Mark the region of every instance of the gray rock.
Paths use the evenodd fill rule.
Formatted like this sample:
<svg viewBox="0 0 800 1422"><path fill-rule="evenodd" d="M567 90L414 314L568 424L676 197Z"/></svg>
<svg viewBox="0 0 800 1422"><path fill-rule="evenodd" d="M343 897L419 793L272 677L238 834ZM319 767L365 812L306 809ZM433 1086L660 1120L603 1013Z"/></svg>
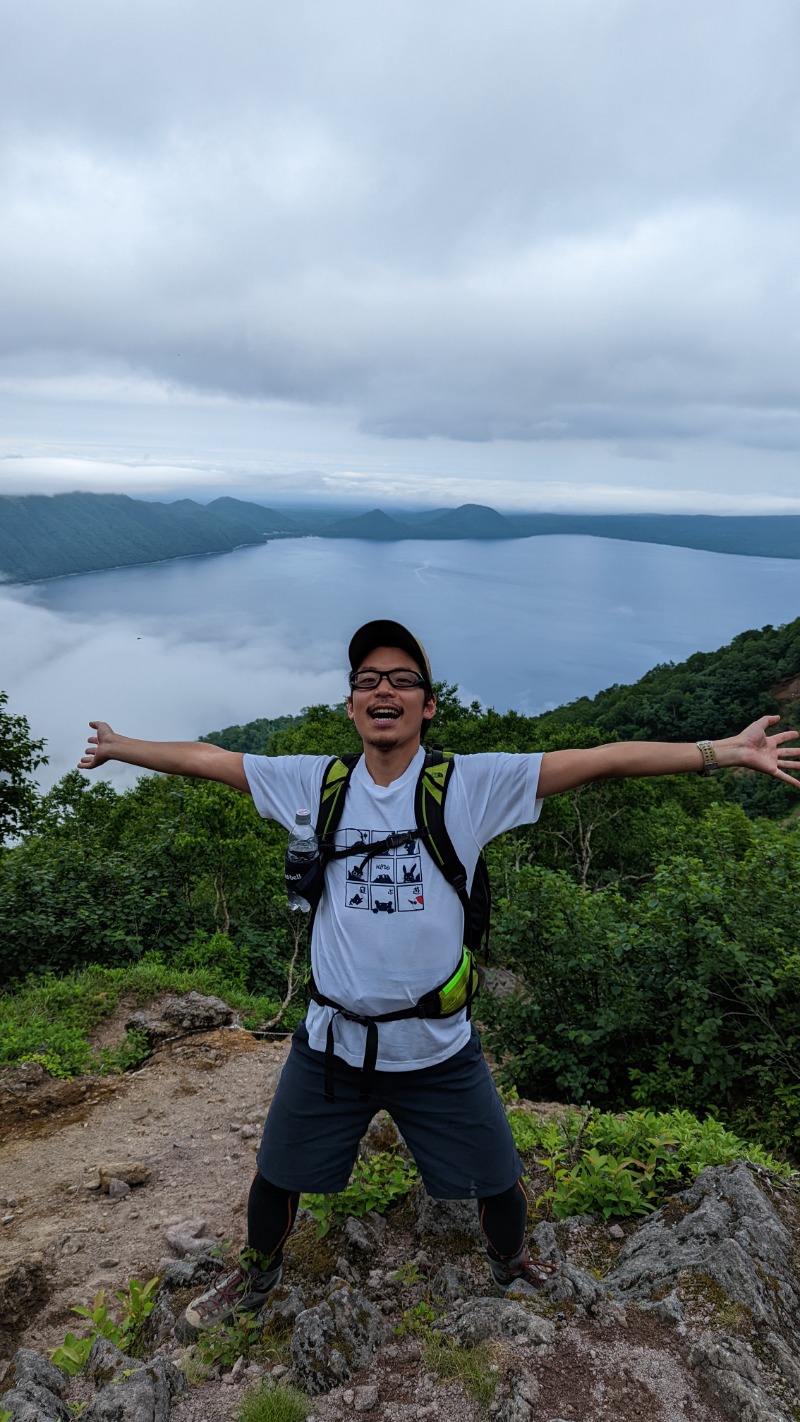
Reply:
<svg viewBox="0 0 800 1422"><path fill-rule="evenodd" d="M374 1233L369 1225L363 1221L353 1216L349 1216L345 1223L343 1231L344 1244L347 1257L351 1262L365 1264L376 1253L378 1245Z"/></svg>
<svg viewBox="0 0 800 1422"><path fill-rule="evenodd" d="M160 1357L155 1357L148 1362L128 1358L105 1339L99 1338L93 1343L85 1373L103 1384L81 1415L85 1422L168 1422L172 1401L186 1386L183 1374L175 1365Z"/></svg>
<svg viewBox="0 0 800 1422"><path fill-rule="evenodd" d="M233 1010L218 998L191 992L182 996L166 999L158 1013L140 1012L134 1014L126 1023L127 1029L141 1032L153 1042L165 1040L192 1032L217 1028L233 1021Z"/></svg>
<svg viewBox="0 0 800 1422"><path fill-rule="evenodd" d="M291 1353L295 1377L299 1386L312 1395L323 1393L346 1381L355 1373L370 1362L379 1343L387 1338L388 1326L381 1312L359 1291L340 1281L332 1281L334 1286L325 1301L301 1313L297 1319L291 1343Z"/></svg>
<svg viewBox="0 0 800 1422"><path fill-rule="evenodd" d="M732 1422L792 1422L792 1415L773 1394L764 1373L742 1340L705 1331L689 1351L689 1363L717 1400Z"/></svg>
<svg viewBox="0 0 800 1422"><path fill-rule="evenodd" d="M418 1235L430 1235L435 1236L454 1235L478 1242L483 1242L475 1200L446 1200L434 1199L421 1190L417 1202L416 1231Z"/></svg>
<svg viewBox="0 0 800 1422"><path fill-rule="evenodd" d="M131 1193L131 1186L124 1181L117 1178L113 1178L109 1181L108 1192L110 1199L117 1201L122 1199Z"/></svg>
<svg viewBox="0 0 800 1422"><path fill-rule="evenodd" d="M623 1246L605 1282L614 1298L636 1302L673 1318L688 1317L697 1295L713 1305L738 1305L760 1334L787 1386L796 1388L800 1370L796 1326L800 1303L800 1281L794 1261L792 1234L749 1168L742 1164L706 1169L692 1185L645 1222ZM760 1372L741 1341L710 1332L691 1350L691 1361L737 1422L784 1417L780 1403L772 1396L766 1374Z"/></svg>
<svg viewBox="0 0 800 1422"><path fill-rule="evenodd" d="M366 1412L371 1410L378 1405L379 1397L379 1391L376 1385L364 1385L354 1389L354 1395L353 1404L355 1412Z"/></svg>
<svg viewBox="0 0 800 1422"><path fill-rule="evenodd" d="M33 1382L29 1381L14 1387L5 1393L0 1400L2 1404L2 1410L10 1412L10 1422L69 1422L70 1416L68 1408L55 1393Z"/></svg>
<svg viewBox="0 0 800 1422"><path fill-rule="evenodd" d="M587 1272L568 1262L559 1248L555 1228L549 1222L541 1222L531 1235L531 1251L545 1261L558 1265L558 1271L544 1287L541 1293L545 1294L549 1303L570 1303L592 1314L602 1309L609 1299L609 1292L605 1285ZM587 1217L577 1216L563 1223L582 1229Z"/></svg>
<svg viewBox="0 0 800 1422"><path fill-rule="evenodd" d="M204 1234L206 1223L200 1219L185 1221L167 1229L165 1233L166 1240L180 1257L208 1255L215 1246L215 1240Z"/></svg>
<svg viewBox="0 0 800 1422"><path fill-rule="evenodd" d="M144 1162L137 1161L117 1162L104 1164L99 1169L100 1188L108 1194L112 1180L125 1183L130 1187L146 1183L150 1178L151 1172Z"/></svg>
<svg viewBox="0 0 800 1422"><path fill-rule="evenodd" d="M469 1296L473 1296L483 1291L476 1287L473 1277L464 1269L459 1268L451 1263L445 1263L433 1276L430 1281L430 1291L433 1297L448 1304Z"/></svg>
<svg viewBox="0 0 800 1422"><path fill-rule="evenodd" d="M135 1360L125 1354L108 1339L98 1335L94 1340L84 1370L84 1376L98 1384L104 1384L119 1376L124 1371L142 1367L142 1360Z"/></svg>
<svg viewBox="0 0 800 1422"><path fill-rule="evenodd" d="M13 1387L0 1398L0 1412L10 1411L12 1422L69 1422L70 1412L62 1399L65 1389L65 1377L57 1368L30 1349L22 1348L17 1351L13 1359Z"/></svg>
<svg viewBox="0 0 800 1422"><path fill-rule="evenodd" d="M542 1222L536 1227L531 1236L530 1241L531 1252L543 1260L560 1265L563 1261L564 1257L559 1247L554 1226L548 1222Z"/></svg>
<svg viewBox="0 0 800 1422"><path fill-rule="evenodd" d="M65 1389L65 1375L55 1365L41 1357L34 1350L27 1348L19 1348L15 1354L12 1362L14 1386L18 1386L24 1381L30 1381L51 1391L59 1397L63 1396Z"/></svg>
<svg viewBox="0 0 800 1422"><path fill-rule="evenodd" d="M271 1326L275 1329L286 1328L287 1330L293 1327L300 1315L306 1310L307 1303L299 1287L278 1286L269 1296L266 1304L259 1314L259 1320L267 1329Z"/></svg>
<svg viewBox="0 0 800 1422"><path fill-rule="evenodd" d="M146 1327L146 1337L150 1349L155 1349L172 1339L176 1321L176 1317L169 1305L165 1291L159 1289L154 1306L147 1320Z"/></svg>
<svg viewBox="0 0 800 1422"><path fill-rule="evenodd" d="M218 1262L194 1256L180 1259L168 1259L159 1261L159 1270L162 1287L169 1291L187 1287L194 1284L207 1283L218 1271Z"/></svg>
<svg viewBox="0 0 800 1422"><path fill-rule="evenodd" d="M542 1317L524 1303L512 1299L480 1297L457 1302L452 1309L435 1327L436 1331L452 1338L462 1346L472 1346L484 1340L509 1338L539 1345L551 1344L555 1336L555 1325Z"/></svg>
<svg viewBox="0 0 800 1422"><path fill-rule="evenodd" d="M50 1291L42 1255L35 1253L11 1263L0 1265L0 1345L5 1339L10 1340L24 1328L30 1319L43 1307Z"/></svg>
<svg viewBox="0 0 800 1422"><path fill-rule="evenodd" d="M500 1406L496 1415L499 1422L532 1422L535 1417L534 1408L539 1398L539 1387L535 1377L526 1374L514 1381L510 1395Z"/></svg>
<svg viewBox="0 0 800 1422"><path fill-rule="evenodd" d="M558 1272L544 1286L540 1292L546 1296L548 1303L569 1303L589 1314L594 1314L606 1303L609 1297L608 1292L603 1283L587 1272L565 1261L560 1264Z"/></svg>
<svg viewBox="0 0 800 1422"><path fill-rule="evenodd" d="M621 1249L605 1281L612 1295L624 1301L648 1301L673 1289L684 1271L713 1280L728 1299L749 1309L754 1319L781 1334L793 1333L800 1305L800 1285L793 1270L791 1234L745 1164L731 1166L706 1169L689 1188L644 1223Z"/></svg>

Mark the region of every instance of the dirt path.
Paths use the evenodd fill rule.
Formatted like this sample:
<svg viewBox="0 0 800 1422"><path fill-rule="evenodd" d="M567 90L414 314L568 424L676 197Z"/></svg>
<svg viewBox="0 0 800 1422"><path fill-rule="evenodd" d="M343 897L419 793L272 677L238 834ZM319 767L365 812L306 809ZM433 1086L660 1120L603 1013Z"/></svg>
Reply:
<svg viewBox="0 0 800 1422"><path fill-rule="evenodd" d="M78 1321L70 1311L74 1304L89 1304L98 1291L125 1288L132 1277L145 1280L157 1272L160 1259L174 1256L164 1236L169 1225L189 1219L206 1222L206 1233L223 1243L243 1239L245 1206L265 1113L288 1049L287 1041L265 1042L242 1030L223 1029L183 1038L160 1049L138 1073L92 1084L51 1083L35 1105L5 1114L0 1155L0 1268L42 1255L47 1288L20 1340L42 1353L57 1345ZM117 1203L96 1187L100 1167L138 1163L148 1168L150 1178Z"/></svg>

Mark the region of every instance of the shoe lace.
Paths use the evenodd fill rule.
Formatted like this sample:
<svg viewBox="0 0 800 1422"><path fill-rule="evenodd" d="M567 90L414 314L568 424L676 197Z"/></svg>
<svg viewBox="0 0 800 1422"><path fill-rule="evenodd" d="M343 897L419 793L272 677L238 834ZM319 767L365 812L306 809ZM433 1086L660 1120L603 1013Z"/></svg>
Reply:
<svg viewBox="0 0 800 1422"><path fill-rule="evenodd" d="M208 1298L197 1302L198 1312L205 1313L218 1312L221 1303L233 1308L240 1301L249 1282L248 1275L241 1269L236 1269L219 1280L210 1292Z"/></svg>
<svg viewBox="0 0 800 1422"><path fill-rule="evenodd" d="M526 1250L525 1256L520 1263L515 1277L523 1279L537 1289L542 1287L557 1270L557 1265L548 1262L534 1257Z"/></svg>

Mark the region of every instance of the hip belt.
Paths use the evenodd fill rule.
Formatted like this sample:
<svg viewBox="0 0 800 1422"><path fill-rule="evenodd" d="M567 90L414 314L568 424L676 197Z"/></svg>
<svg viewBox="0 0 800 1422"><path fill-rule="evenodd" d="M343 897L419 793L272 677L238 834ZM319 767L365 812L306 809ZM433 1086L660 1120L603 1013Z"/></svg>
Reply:
<svg viewBox="0 0 800 1422"><path fill-rule="evenodd" d="M378 1050L378 1028L380 1024L416 1018L441 1019L454 1015L465 1008L468 1021L470 1019L472 1002L480 987L481 974L470 951L464 946L458 968L444 983L428 992L416 1003L405 1008L371 1016L357 1013L321 993L311 975L309 985L309 998L317 1004L335 1009L327 1027L325 1056L324 1095L327 1100L334 1101L334 1045L333 1022L339 1015L366 1028L366 1040L359 1092L359 1099L368 1099L373 1089Z"/></svg>

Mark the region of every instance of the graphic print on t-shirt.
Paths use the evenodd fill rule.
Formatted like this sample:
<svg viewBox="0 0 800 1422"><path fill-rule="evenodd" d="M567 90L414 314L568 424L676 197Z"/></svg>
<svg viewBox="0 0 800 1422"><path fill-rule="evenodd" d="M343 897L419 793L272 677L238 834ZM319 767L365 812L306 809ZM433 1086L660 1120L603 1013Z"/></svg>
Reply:
<svg viewBox="0 0 800 1422"><path fill-rule="evenodd" d="M359 858L358 851L346 859L346 906L355 910L370 911L375 914L418 911L424 909L424 894L422 876L422 864L418 837L412 836L396 848L382 852L365 861ZM388 830L369 831L349 828L336 831L335 842L337 848L369 845L383 841L387 836Z"/></svg>

